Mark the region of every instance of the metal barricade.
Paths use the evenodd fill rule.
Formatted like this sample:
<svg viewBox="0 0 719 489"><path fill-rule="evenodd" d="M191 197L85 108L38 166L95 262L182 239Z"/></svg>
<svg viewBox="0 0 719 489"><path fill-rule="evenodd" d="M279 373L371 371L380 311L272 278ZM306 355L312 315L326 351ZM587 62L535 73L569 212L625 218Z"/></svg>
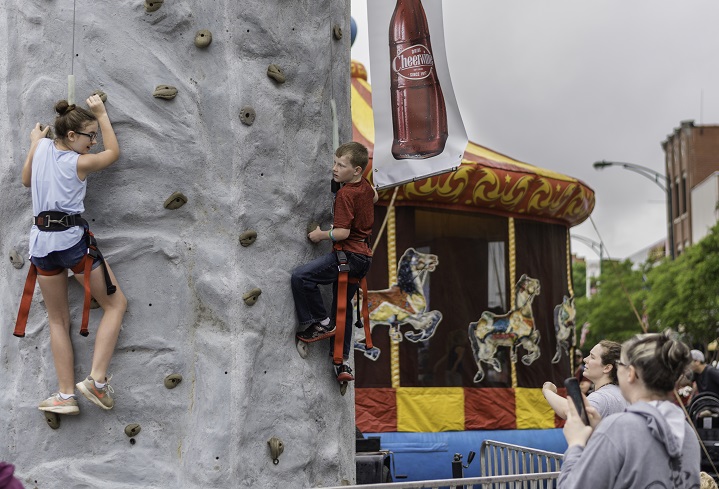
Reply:
<svg viewBox="0 0 719 489"><path fill-rule="evenodd" d="M439 489L443 488L458 489L461 487L469 489L482 489L496 487L523 487L517 484L527 483L532 485L526 487L555 487L559 472L547 472L544 473L513 475L481 477L474 477L459 479L451 479L410 482L399 482L393 483L330 487L325 489L346 489L350 488L363 489Z"/></svg>
<svg viewBox="0 0 719 489"><path fill-rule="evenodd" d="M480 477L409 482L401 482L352 486L343 486L331 487L325 489L345 489L349 488L376 489L438 489L442 488L461 489L541 489L556 488L560 469L563 458L563 454L536 449L489 440L484 440L480 449Z"/></svg>
<svg viewBox="0 0 719 489"><path fill-rule="evenodd" d="M490 476L530 475L553 473L559 473L563 459L563 454L525 447L485 439L482 443L480 450L480 474L485 477ZM524 479L511 482L504 482L500 484L484 485L481 489L513 489L556 488L556 480L549 482L545 480Z"/></svg>

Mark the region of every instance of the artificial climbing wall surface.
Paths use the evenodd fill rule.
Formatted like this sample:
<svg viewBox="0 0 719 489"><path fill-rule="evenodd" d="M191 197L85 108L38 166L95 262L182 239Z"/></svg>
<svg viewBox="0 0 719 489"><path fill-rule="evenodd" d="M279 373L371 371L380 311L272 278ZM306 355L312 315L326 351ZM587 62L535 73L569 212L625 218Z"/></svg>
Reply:
<svg viewBox="0 0 719 489"><path fill-rule="evenodd" d="M289 284L290 270L329 249L309 244L305 236L308 222L330 223L329 181L332 158L332 98L336 101L340 140L351 136L349 105L349 37L332 35L335 25L349 33L349 0L283 2L95 0L4 0L0 6L0 97L4 110L0 112L0 214L3 218L0 248L5 257L0 263L0 459L14 463L26 487L300 487L337 485L354 480L353 391L341 397L324 346L312 345L308 359L299 358L293 340L296 324ZM85 214L130 303L111 368L117 406L107 413L80 399L80 416L62 416L59 430L49 429L36 404L57 389L44 306L36 290L25 339L11 336L28 264L28 236L32 213L30 191L20 184L20 172L29 144L29 132L36 122L52 124L54 103L67 95L67 76L72 70L76 79L76 98L81 104L97 88L108 94L107 108L123 153L112 167L89 177ZM92 310L89 338L80 337L81 287L70 283L71 318L77 381L88 374L100 310ZM281 438L285 450L274 465L267 442L271 437ZM180 373L184 379L172 390L163 386L166 375ZM240 236L252 229L258 234L249 247L240 245ZM242 300L253 288L262 290L252 306ZM25 260L19 269L7 258L15 251ZM129 439L124 428L135 422L142 429ZM212 42L203 36L194 44L199 30L210 31Z"/></svg>

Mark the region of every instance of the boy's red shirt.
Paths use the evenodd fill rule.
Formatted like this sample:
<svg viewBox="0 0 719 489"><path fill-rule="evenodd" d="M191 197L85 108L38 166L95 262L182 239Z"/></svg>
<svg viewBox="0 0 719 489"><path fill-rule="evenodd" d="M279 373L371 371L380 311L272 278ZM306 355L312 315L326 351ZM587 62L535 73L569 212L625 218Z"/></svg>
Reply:
<svg viewBox="0 0 719 489"><path fill-rule="evenodd" d="M359 182L345 184L337 192L334 204L334 228L350 229L350 233L347 239L341 242L344 251L365 255L372 256L372 252L367 239L371 236L374 220L374 189L364 177Z"/></svg>

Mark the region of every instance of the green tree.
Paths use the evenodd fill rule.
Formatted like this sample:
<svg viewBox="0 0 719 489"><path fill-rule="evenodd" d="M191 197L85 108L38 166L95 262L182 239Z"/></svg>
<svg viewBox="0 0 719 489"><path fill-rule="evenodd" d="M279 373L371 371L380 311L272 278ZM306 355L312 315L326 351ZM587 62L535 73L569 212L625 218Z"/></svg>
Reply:
<svg viewBox="0 0 719 489"><path fill-rule="evenodd" d="M579 330L585 321L591 324L585 347L592 346L602 339L608 339L620 342L643 331L630 302L630 298L640 314L642 310L641 303L646 292L642 290L643 280L643 271L632 270L632 263L627 260L623 262L608 260L604 262L597 293L586 302L580 301L579 306L585 305L586 312L578 313L576 323ZM625 289L629 295L629 299L625 293Z"/></svg>
<svg viewBox="0 0 719 489"><path fill-rule="evenodd" d="M572 264L572 278L575 301L577 298L586 296L586 262L578 261Z"/></svg>
<svg viewBox="0 0 719 489"><path fill-rule="evenodd" d="M659 329L669 327L683 333L688 343L705 345L717 338L717 328L719 324L719 252L719 223L712 228L710 233L673 261L667 259L649 272L649 280L650 292L647 299L647 310L651 323Z"/></svg>

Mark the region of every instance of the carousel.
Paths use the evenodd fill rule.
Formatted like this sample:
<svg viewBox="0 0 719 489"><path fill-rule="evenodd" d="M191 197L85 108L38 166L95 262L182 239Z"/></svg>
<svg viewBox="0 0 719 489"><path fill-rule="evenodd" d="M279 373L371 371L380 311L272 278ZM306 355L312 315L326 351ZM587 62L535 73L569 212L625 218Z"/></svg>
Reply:
<svg viewBox="0 0 719 489"><path fill-rule="evenodd" d="M595 204L593 190L577 179L519 161L470 141L458 170L382 191L375 210L374 259L368 278L372 349L366 346L362 332L355 329L356 393L356 423L361 431L381 434L463 432L482 430L540 430L562 426L541 394L541 384L548 380L560 386L573 372L575 332L569 229L588 218ZM353 61L351 87L353 139L368 146L371 163L374 133L370 86L363 65ZM371 164L364 174L371 181Z"/></svg>

